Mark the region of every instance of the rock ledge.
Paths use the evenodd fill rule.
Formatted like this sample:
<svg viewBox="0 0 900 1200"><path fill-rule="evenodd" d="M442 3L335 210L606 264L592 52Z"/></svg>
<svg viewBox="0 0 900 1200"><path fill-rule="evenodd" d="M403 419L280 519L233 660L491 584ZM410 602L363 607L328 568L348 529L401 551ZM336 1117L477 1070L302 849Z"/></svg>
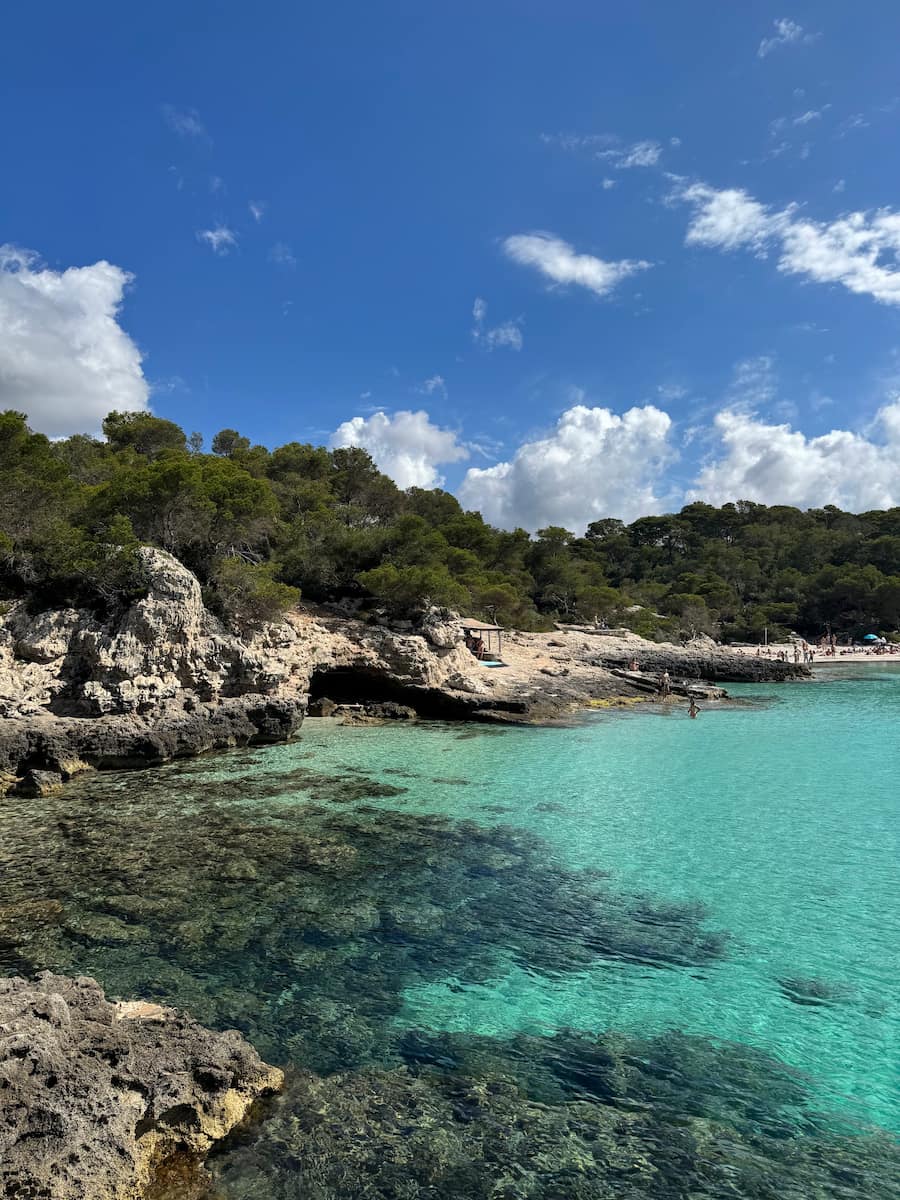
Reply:
<svg viewBox="0 0 900 1200"><path fill-rule="evenodd" d="M236 1031L212 1032L174 1010L145 1002L110 1003L94 979L69 978L46 973L31 981L16 977L0 979L0 1195L31 1200L139 1200L176 1163L185 1185L178 1195L192 1195L188 1180L203 1180L202 1159L245 1115L254 1099L282 1089L282 1071L266 1065Z"/></svg>

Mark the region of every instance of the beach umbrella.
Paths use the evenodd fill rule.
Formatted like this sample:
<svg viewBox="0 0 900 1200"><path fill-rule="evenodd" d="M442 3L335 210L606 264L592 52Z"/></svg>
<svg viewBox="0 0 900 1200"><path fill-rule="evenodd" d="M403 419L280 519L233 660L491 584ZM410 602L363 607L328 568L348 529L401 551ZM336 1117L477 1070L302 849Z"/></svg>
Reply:
<svg viewBox="0 0 900 1200"><path fill-rule="evenodd" d="M863 640L866 641L879 641L878 635L873 634L869 633L871 634L864 635Z"/></svg>

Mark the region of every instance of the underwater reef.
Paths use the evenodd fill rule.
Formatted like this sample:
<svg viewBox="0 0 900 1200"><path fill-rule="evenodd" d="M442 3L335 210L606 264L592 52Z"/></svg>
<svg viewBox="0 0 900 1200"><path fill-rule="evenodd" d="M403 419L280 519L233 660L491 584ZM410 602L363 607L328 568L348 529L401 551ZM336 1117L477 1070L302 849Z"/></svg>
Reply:
<svg viewBox="0 0 900 1200"><path fill-rule="evenodd" d="M238 1028L272 1062L296 1062L323 1073L383 1061L393 1053L391 1024L409 987L449 977L480 984L516 964L549 976L583 970L608 959L662 968L712 966L726 952L727 936L707 926L704 908L616 891L602 871L570 869L555 859L542 839L521 830L375 806L367 800L403 801L404 787L358 773L330 776L301 766L288 775L207 777L192 764L146 773L140 795L113 776L93 777L26 817L17 803L0 806L0 970L24 974L40 970L93 975L112 994L181 1005L206 1026ZM287 788L294 795L291 804L276 801Z"/></svg>
<svg viewBox="0 0 900 1200"><path fill-rule="evenodd" d="M302 1070L291 1076L286 1093L265 1122L217 1152L211 1162L215 1200L602 1200L686 1200L740 1198L751 1200L895 1200L900 1172L900 1148L886 1137L859 1137L833 1129L811 1109L803 1079L759 1051L675 1034L649 1039L604 1036L596 1039L563 1033L551 1038L519 1037L505 1041L467 1035L409 1035L405 1044L407 1063L399 1068L342 1073L323 1078Z"/></svg>
<svg viewBox="0 0 900 1200"><path fill-rule="evenodd" d="M267 771L255 754L236 753L209 765L191 760L143 773L139 791L132 776L94 775L32 807L15 798L0 799L0 973L30 976L41 970L93 976L109 994L178 1006L207 1027L239 1030L265 1060L285 1068L286 1089L217 1149L209 1162L214 1200L722 1200L897 1200L898 1150L885 1134L848 1126L818 1111L814 1082L755 1049L674 1033L649 1038L568 1031L501 1038L409 1028L402 1016L408 991L430 984L489 984L514 966L550 980L624 962L655 971L712 973L729 951L729 939L700 904L621 890L604 870L568 867L542 838L492 816L483 823L415 811L415 775L395 767L376 776L351 767L330 775L299 753L290 772ZM178 1172L160 1180L151 1200L183 1200L193 1193ZM822 981L784 980L778 986L807 998L825 999ZM476 788L476 782L447 775L445 783Z"/></svg>

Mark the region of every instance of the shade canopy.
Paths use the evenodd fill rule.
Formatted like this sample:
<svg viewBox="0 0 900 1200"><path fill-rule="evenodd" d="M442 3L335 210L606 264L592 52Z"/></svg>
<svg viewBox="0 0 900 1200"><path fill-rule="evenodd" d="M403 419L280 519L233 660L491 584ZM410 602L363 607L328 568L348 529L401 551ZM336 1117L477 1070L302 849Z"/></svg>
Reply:
<svg viewBox="0 0 900 1200"><path fill-rule="evenodd" d="M863 640L868 641L876 641L880 640L878 636L870 633L864 636Z"/></svg>

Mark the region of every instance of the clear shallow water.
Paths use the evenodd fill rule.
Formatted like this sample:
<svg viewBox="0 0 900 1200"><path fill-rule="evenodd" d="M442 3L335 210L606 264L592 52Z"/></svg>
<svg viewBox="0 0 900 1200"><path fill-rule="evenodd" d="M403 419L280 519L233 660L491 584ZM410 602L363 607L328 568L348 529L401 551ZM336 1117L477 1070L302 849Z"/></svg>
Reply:
<svg viewBox="0 0 900 1200"><path fill-rule="evenodd" d="M683 1124L687 1112L721 1120L722 1097L745 1106L735 1126L747 1139L785 1120L806 1134L810 1112L827 1112L855 1126L900 1130L900 792L900 671L868 665L829 668L808 686L733 688L742 706L706 709L694 723L682 711L606 713L570 729L501 729L441 725L344 728L309 720L298 744L129 775L90 779L28 814L17 801L0 811L0 904L44 904L4 937L0 907L0 969L84 969L121 994L155 995L186 1006L205 1022L241 1027L269 1058L322 1073L379 1069L379 1087L399 1088L397 1069L494 1073L501 1053L529 1072L574 1059L562 1082L608 1100L610 1069L598 1085L589 1045L598 1034L623 1036L622 1062L697 1062L663 1106ZM221 1169L223 1196L290 1195L283 1136L269 1148L234 1152ZM750 1073L707 1048L735 1044L761 1051L801 1074L805 1098L781 1095L782 1078L754 1060ZM643 1078L622 1084L616 1103L655 1112ZM872 1194L856 1177L821 1195ZM487 1195L471 1189L422 1191L421 1195ZM743 1185L711 1195L770 1195ZM818 1194L801 1171L798 1195ZM336 1183L312 1196L345 1195ZM556 1195L543 1184L524 1195ZM682 1044L670 1031L697 1036Z"/></svg>

